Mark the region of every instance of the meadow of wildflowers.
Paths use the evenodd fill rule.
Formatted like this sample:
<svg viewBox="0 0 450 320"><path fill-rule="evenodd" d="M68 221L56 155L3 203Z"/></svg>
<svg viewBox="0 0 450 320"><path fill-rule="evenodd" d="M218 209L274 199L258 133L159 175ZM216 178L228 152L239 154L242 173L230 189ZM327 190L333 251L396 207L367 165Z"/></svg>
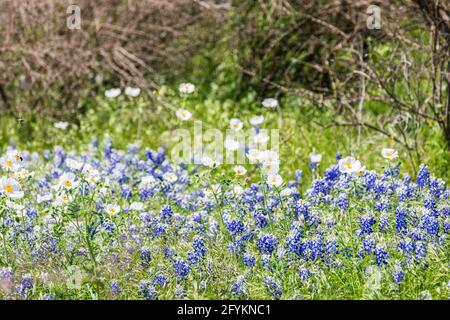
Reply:
<svg viewBox="0 0 450 320"><path fill-rule="evenodd" d="M0 297L4 299L448 299L450 286L449 272L450 192L444 181L433 175L426 165L422 165L416 177L400 171L400 154L394 149L380 148L378 161L385 164L383 172L375 172L354 157L337 154L332 166L319 171L322 155L314 152L308 157L313 180L308 182L300 170L282 175L280 155L277 151L240 145L238 141L227 138L224 148L233 151L243 148L250 164L226 165L204 156L199 163L173 162L165 148L154 150L131 141L126 149L115 148L114 141L94 139L79 152L67 146L56 146L50 151L21 150L12 143L1 153L0 206ZM237 132L247 125L256 130L254 140L268 140L258 132L265 116L255 114L247 124L237 118L230 118L230 128ZM175 114L179 121L190 121L193 115L184 104ZM193 93L195 86L183 83L178 90L184 94ZM278 101L271 98L263 101L263 106L270 109L278 107ZM120 88L105 92L107 98L113 99L121 94ZM138 88L127 88L124 93L135 98L140 93ZM65 130L69 124L59 121L54 128Z"/></svg>

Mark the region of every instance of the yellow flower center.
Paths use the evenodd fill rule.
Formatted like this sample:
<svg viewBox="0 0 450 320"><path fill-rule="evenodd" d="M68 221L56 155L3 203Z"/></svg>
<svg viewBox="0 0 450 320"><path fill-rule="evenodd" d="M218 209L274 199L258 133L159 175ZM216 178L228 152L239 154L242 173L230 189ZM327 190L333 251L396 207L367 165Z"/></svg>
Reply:
<svg viewBox="0 0 450 320"><path fill-rule="evenodd" d="M346 162L345 165L349 170L352 166L352 163L350 162Z"/></svg>
<svg viewBox="0 0 450 320"><path fill-rule="evenodd" d="M72 185L73 184L69 181L65 181L64 184L65 187L71 187Z"/></svg>
<svg viewBox="0 0 450 320"><path fill-rule="evenodd" d="M11 193L13 191L13 187L10 185L6 185L5 187L4 185L4 190L9 193Z"/></svg>
<svg viewBox="0 0 450 320"><path fill-rule="evenodd" d="M65 196L62 196L62 200L64 201L68 201L69 199L67 195L63 195Z"/></svg>
<svg viewBox="0 0 450 320"><path fill-rule="evenodd" d="M6 160L5 165L8 167L12 167L13 166L13 162L10 160Z"/></svg>

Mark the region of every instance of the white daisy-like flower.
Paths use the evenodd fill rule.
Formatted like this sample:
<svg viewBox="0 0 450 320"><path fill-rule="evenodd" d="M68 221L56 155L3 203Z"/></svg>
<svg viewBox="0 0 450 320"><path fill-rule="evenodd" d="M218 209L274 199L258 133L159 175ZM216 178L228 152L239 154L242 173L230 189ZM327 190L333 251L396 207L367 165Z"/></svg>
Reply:
<svg viewBox="0 0 450 320"><path fill-rule="evenodd" d="M277 99L271 98L267 98L263 100L262 105L267 108L274 108L278 107L279 104Z"/></svg>
<svg viewBox="0 0 450 320"><path fill-rule="evenodd" d="M260 153L260 161L264 163L270 164L271 163L279 163L279 157L278 153L272 150L266 150Z"/></svg>
<svg viewBox="0 0 450 320"><path fill-rule="evenodd" d="M215 166L217 167L219 164L220 163L211 158L207 156L203 156L201 159L201 164L208 167L212 167L211 168Z"/></svg>
<svg viewBox="0 0 450 320"><path fill-rule="evenodd" d="M20 180L30 177L34 176L34 172L29 172L28 170L24 169L20 169L14 172L14 178Z"/></svg>
<svg viewBox="0 0 450 320"><path fill-rule="evenodd" d="M392 160L398 158L398 151L394 149L388 148L383 148L381 152L381 153L383 157L384 158L388 160Z"/></svg>
<svg viewBox="0 0 450 320"><path fill-rule="evenodd" d="M286 188L281 191L280 194L283 197L288 197L297 192L297 189L293 187L289 187L291 188Z"/></svg>
<svg viewBox="0 0 450 320"><path fill-rule="evenodd" d="M250 118L250 121L249 121L252 126L257 126L263 123L264 119L264 116L262 115L258 115L256 116L252 116L254 117Z"/></svg>
<svg viewBox="0 0 450 320"><path fill-rule="evenodd" d="M339 169L342 173L346 173L350 174L361 171L361 162L357 160L353 157L346 157L339 160L338 165Z"/></svg>
<svg viewBox="0 0 450 320"><path fill-rule="evenodd" d="M55 122L53 125L55 128L63 130L67 129L69 125L69 123L64 121L59 121L61 122Z"/></svg>
<svg viewBox="0 0 450 320"><path fill-rule="evenodd" d="M53 204L56 206L63 206L69 204L73 199L74 198L70 195L64 194L66 193L62 193L58 195L57 195L56 199Z"/></svg>
<svg viewBox="0 0 450 320"><path fill-rule="evenodd" d="M259 132L259 133L253 136L253 142L256 144L264 144L268 142L269 140L269 136L265 133L263 132Z"/></svg>
<svg viewBox="0 0 450 320"><path fill-rule="evenodd" d="M83 167L83 163L73 159L68 158L65 162L66 162L67 167L68 167L73 170L81 170Z"/></svg>
<svg viewBox="0 0 450 320"><path fill-rule="evenodd" d="M317 154L314 152L310 154L309 157L310 162L316 164L321 162L322 158L322 154Z"/></svg>
<svg viewBox="0 0 450 320"><path fill-rule="evenodd" d="M241 130L243 126L243 122L239 119L237 118L234 118L230 119L230 128L235 131L237 131Z"/></svg>
<svg viewBox="0 0 450 320"><path fill-rule="evenodd" d="M108 98L114 98L118 97L121 93L121 89L119 88L115 88L111 89L105 91L105 96Z"/></svg>
<svg viewBox="0 0 450 320"><path fill-rule="evenodd" d="M282 177L278 174L269 174L267 178L267 183L268 185L278 187L282 185L283 181Z"/></svg>
<svg viewBox="0 0 450 320"><path fill-rule="evenodd" d="M140 184L143 185L149 185L155 182L157 180L152 176L149 175L142 177Z"/></svg>
<svg viewBox="0 0 450 320"><path fill-rule="evenodd" d="M179 92L185 94L190 94L194 92L195 90L195 85L190 83L183 83L179 85Z"/></svg>
<svg viewBox="0 0 450 320"><path fill-rule="evenodd" d="M233 193L237 196L239 196L243 194L244 193L244 189L239 185L234 185L233 188Z"/></svg>
<svg viewBox="0 0 450 320"><path fill-rule="evenodd" d="M40 204L42 203L51 201L53 199L53 195L51 194L46 194L44 195L37 195L36 201L38 201L36 202Z"/></svg>
<svg viewBox="0 0 450 320"><path fill-rule="evenodd" d="M180 109L176 111L176 115L178 118L179 119L183 121L187 121L187 120L191 119L192 115L188 110L182 109Z"/></svg>
<svg viewBox="0 0 450 320"><path fill-rule="evenodd" d="M105 208L106 213L110 215L115 215L119 213L121 209L119 205L117 204L107 204Z"/></svg>
<svg viewBox="0 0 450 320"><path fill-rule="evenodd" d="M233 168L233 172L234 171L236 175L241 176L245 175L247 172L247 171L244 166L238 165Z"/></svg>
<svg viewBox="0 0 450 320"><path fill-rule="evenodd" d="M16 212L19 211L19 212L23 210L24 208L25 210L25 206L14 202L9 200L6 200L5 205L6 203L6 206L16 211Z"/></svg>
<svg viewBox="0 0 450 320"><path fill-rule="evenodd" d="M73 173L69 172L70 173L65 173L61 175L58 179L58 187L65 189L72 189L72 188L77 186L79 184L75 181L76 177Z"/></svg>
<svg viewBox="0 0 450 320"><path fill-rule="evenodd" d="M21 190L21 186L15 179L4 177L3 176L0 180L0 193L3 194L12 199L19 199L23 197L25 193Z"/></svg>
<svg viewBox="0 0 450 320"><path fill-rule="evenodd" d="M225 141L224 144L225 149L232 151L234 151L238 150L240 145L239 142L233 139L228 137Z"/></svg>
<svg viewBox="0 0 450 320"><path fill-rule="evenodd" d="M177 181L178 179L177 175L175 173L171 172L167 172L163 175L163 179L169 182L173 183Z"/></svg>
<svg viewBox="0 0 450 320"><path fill-rule="evenodd" d="M279 162L275 161L273 162L263 162L262 165L262 169L265 174L269 175L273 174L277 174L279 171Z"/></svg>
<svg viewBox="0 0 450 320"><path fill-rule="evenodd" d="M140 95L141 89L137 87L129 87L127 86L124 91L126 95L132 97L136 97Z"/></svg>
<svg viewBox="0 0 450 320"><path fill-rule="evenodd" d="M20 167L20 162L16 161L16 158L13 156L9 154L8 154L1 158L1 165L5 170L10 171L15 171L19 169Z"/></svg>
<svg viewBox="0 0 450 320"><path fill-rule="evenodd" d="M132 202L130 205L130 210L138 211L142 211L145 210L145 207L143 203L141 202Z"/></svg>
<svg viewBox="0 0 450 320"><path fill-rule="evenodd" d="M261 151L257 149L251 149L247 152L247 156L250 162L251 163L253 164L258 162L260 159L262 151Z"/></svg>

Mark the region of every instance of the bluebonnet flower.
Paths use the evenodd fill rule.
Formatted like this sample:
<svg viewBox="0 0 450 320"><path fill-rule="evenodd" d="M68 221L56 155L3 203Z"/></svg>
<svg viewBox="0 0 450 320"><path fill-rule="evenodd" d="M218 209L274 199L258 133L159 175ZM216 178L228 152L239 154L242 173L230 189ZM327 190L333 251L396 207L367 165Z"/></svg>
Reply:
<svg viewBox="0 0 450 320"><path fill-rule="evenodd" d="M300 170L295 170L294 176L295 178L296 184L299 185L301 184L301 180L302 180L304 176L302 171Z"/></svg>
<svg viewBox="0 0 450 320"><path fill-rule="evenodd" d="M142 247L140 251L140 257L142 264L144 267L148 267L151 260L151 256L150 249L146 247Z"/></svg>
<svg viewBox="0 0 450 320"><path fill-rule="evenodd" d="M259 236L258 235L257 245L259 249L262 254L271 254L276 248L278 244L278 238L271 234L263 234Z"/></svg>
<svg viewBox="0 0 450 320"><path fill-rule="evenodd" d="M125 185L125 184L121 186L121 195L122 197L127 199L131 199L133 195L131 187L129 185Z"/></svg>
<svg viewBox="0 0 450 320"><path fill-rule="evenodd" d="M282 288L280 284L275 279L271 277L268 277L263 281L267 291L271 294L273 298L277 300L281 298L282 294Z"/></svg>
<svg viewBox="0 0 450 320"><path fill-rule="evenodd" d="M387 264L387 260L391 257L390 256L389 254L381 244L378 244L375 249L375 253L376 261L377 265L380 266Z"/></svg>
<svg viewBox="0 0 450 320"><path fill-rule="evenodd" d="M429 181L430 177L430 173L427 166L425 165L421 165L419 169L419 171L416 180L417 185L421 188L424 188L428 186Z"/></svg>
<svg viewBox="0 0 450 320"><path fill-rule="evenodd" d="M171 206L169 205L167 205L163 207L160 212L161 218L165 221L169 221L171 217L172 217L174 213Z"/></svg>
<svg viewBox="0 0 450 320"><path fill-rule="evenodd" d="M119 284L117 280L114 279L110 281L110 283L109 287L110 291L113 296L118 295L121 293L121 289Z"/></svg>
<svg viewBox="0 0 450 320"><path fill-rule="evenodd" d="M152 281L153 285L156 287L161 288L165 286L168 282L168 277L163 273L159 273L155 275L153 280Z"/></svg>
<svg viewBox="0 0 450 320"><path fill-rule="evenodd" d="M231 289L231 292L236 295L237 298L243 298L247 296L247 284L244 276L239 276L235 282L234 281L233 285Z"/></svg>
<svg viewBox="0 0 450 320"><path fill-rule="evenodd" d="M348 194L344 192L341 192L336 200L336 204L340 209L344 210L348 209L349 203Z"/></svg>
<svg viewBox="0 0 450 320"><path fill-rule="evenodd" d="M55 298L55 294L53 293L49 293L51 294L44 294L42 298L42 300L54 300Z"/></svg>
<svg viewBox="0 0 450 320"><path fill-rule="evenodd" d="M25 298L33 286L33 279L31 275L27 274L22 277L22 280L20 284L17 289L18 294L23 298Z"/></svg>
<svg viewBox="0 0 450 320"><path fill-rule="evenodd" d="M361 236L367 234L369 234L373 232L373 226L376 222L374 216L371 214L366 214L360 218L360 228L359 235Z"/></svg>
<svg viewBox="0 0 450 320"><path fill-rule="evenodd" d="M245 231L245 226L243 222L235 219L230 221L225 221L225 225L226 225L228 231L232 233L234 236Z"/></svg>
<svg viewBox="0 0 450 320"><path fill-rule="evenodd" d="M427 247L425 243L421 241L417 241L419 242L416 242L415 251L415 256L418 262L423 262L426 257L427 253Z"/></svg>
<svg viewBox="0 0 450 320"><path fill-rule="evenodd" d="M310 277L311 275L311 271L305 267L300 267L298 271L300 277L302 281L307 281Z"/></svg>
<svg viewBox="0 0 450 320"><path fill-rule="evenodd" d="M400 264L397 264L394 269L393 272L392 277L393 275L393 281L397 284L404 281L405 279L405 275L403 270Z"/></svg>
<svg viewBox="0 0 450 320"><path fill-rule="evenodd" d="M155 287L154 287L152 282L147 280L141 280L139 286L138 294L143 297L147 300L155 300L157 297L157 293Z"/></svg>
<svg viewBox="0 0 450 320"><path fill-rule="evenodd" d="M242 260L243 264L247 267L251 267L255 266L256 262L255 257L253 255L246 253L244 253L242 257Z"/></svg>
<svg viewBox="0 0 450 320"><path fill-rule="evenodd" d="M181 259L177 259L173 265L174 270L177 276L181 277L185 277L189 274L190 270L190 266L183 260Z"/></svg>
<svg viewBox="0 0 450 320"><path fill-rule="evenodd" d="M398 208L396 211L396 232L399 233L403 233L406 231L407 225L406 214L406 210L401 208Z"/></svg>

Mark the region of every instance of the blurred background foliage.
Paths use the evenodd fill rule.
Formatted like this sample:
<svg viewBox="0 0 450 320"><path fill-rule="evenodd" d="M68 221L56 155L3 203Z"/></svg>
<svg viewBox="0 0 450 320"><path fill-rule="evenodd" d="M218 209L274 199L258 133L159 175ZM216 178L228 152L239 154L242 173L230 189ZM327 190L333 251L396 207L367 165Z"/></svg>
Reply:
<svg viewBox="0 0 450 320"><path fill-rule="evenodd" d="M2 0L0 12L0 84L1 140L4 145L13 136L20 144L48 147L56 143L75 143L108 132L121 144L136 138L155 147L160 143L154 133L170 129L174 109L179 103L177 95L170 89L185 81L195 83L199 90L189 106L210 123L225 123L230 116L244 117L260 110L260 101L266 97L277 97L281 102L281 111L267 115L277 125L282 116L288 154L299 158L291 160L292 169L302 165L310 151L326 152L331 162L336 151L357 155L374 165L381 145L389 145L401 149L407 170L414 174L421 162L428 162L437 174L450 179L450 110L450 64L449 60L450 26L448 2L437 0L368 1L360 0L250 0L246 1L156 0L122 0L76 1L81 9L81 30L69 30L66 25L68 1L54 0L32 1ZM139 86L144 92L135 102L123 97L113 103L103 98L104 89L128 86ZM369 29L367 9L371 4L380 7L381 29ZM51 123L58 120L70 121L70 134L58 136Z"/></svg>

